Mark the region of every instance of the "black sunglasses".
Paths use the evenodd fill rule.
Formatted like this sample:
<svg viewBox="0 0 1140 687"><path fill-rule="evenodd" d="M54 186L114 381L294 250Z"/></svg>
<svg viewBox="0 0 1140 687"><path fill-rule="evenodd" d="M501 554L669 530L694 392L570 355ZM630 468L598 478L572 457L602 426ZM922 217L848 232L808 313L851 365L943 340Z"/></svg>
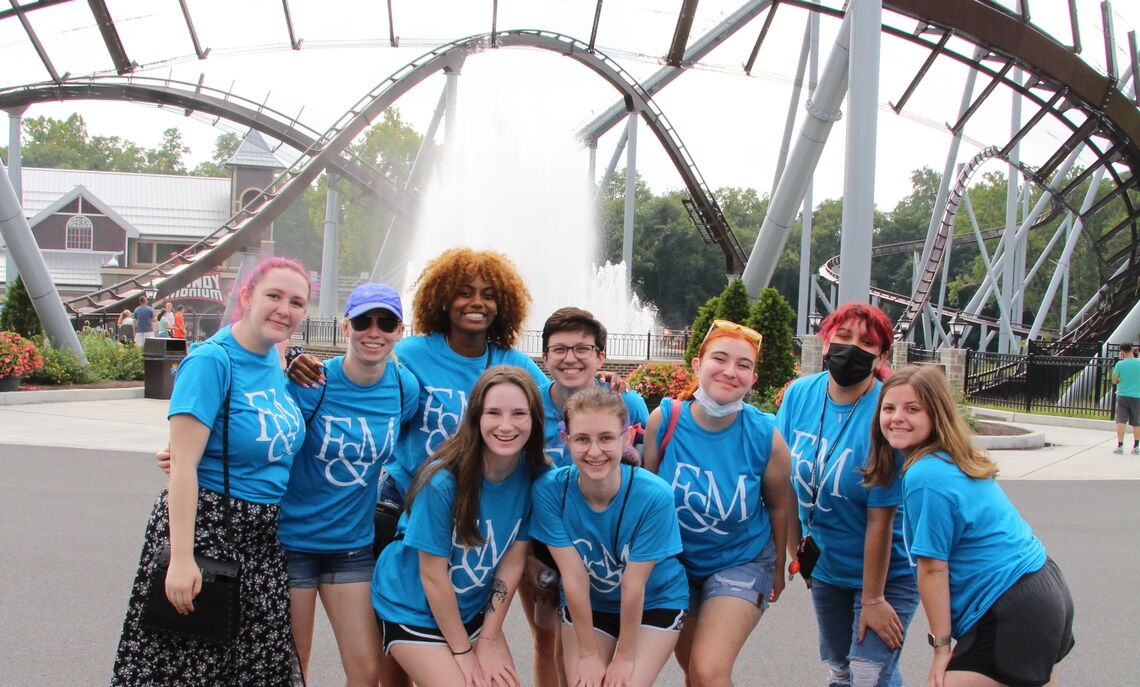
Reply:
<svg viewBox="0 0 1140 687"><path fill-rule="evenodd" d="M380 330L386 333L393 333L398 327L401 321L392 314L380 315L373 317L366 314L362 314L350 319L350 324L354 331L361 332L367 331L374 323Z"/></svg>

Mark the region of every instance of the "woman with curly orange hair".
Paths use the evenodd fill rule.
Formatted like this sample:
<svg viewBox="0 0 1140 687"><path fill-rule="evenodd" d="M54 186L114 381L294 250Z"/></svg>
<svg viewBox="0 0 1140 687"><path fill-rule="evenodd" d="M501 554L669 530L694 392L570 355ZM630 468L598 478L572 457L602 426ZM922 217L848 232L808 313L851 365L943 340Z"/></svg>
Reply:
<svg viewBox="0 0 1140 687"><path fill-rule="evenodd" d="M522 328L532 296L512 262L501 253L453 247L429 262L417 279L413 307L413 327L418 335L404 339L394 348L398 359L414 373L421 383L418 413L406 432L401 433L395 460L387 466L387 478L382 481L381 500L401 505L416 471L458 427L467 405L468 395L480 374L494 365L507 364L525 368L540 386L549 382L531 358L512 348Z"/></svg>

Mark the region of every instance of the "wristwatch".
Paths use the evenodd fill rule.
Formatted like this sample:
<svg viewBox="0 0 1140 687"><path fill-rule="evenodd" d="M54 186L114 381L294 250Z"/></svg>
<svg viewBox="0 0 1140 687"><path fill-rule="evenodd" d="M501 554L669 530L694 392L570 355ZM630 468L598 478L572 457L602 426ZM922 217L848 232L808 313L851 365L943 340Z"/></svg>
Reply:
<svg viewBox="0 0 1140 687"><path fill-rule="evenodd" d="M927 638L931 647L938 648L949 646L952 640L950 636L938 637L932 633L928 633Z"/></svg>

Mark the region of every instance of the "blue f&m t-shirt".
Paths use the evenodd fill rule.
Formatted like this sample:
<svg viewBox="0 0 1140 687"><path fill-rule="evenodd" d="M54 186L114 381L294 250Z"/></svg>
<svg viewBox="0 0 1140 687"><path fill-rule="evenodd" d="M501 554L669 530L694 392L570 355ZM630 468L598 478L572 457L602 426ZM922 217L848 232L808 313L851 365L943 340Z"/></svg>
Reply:
<svg viewBox="0 0 1140 687"><path fill-rule="evenodd" d="M787 389L776 418L777 425L790 449L793 487L797 498L798 513L804 533L808 534L808 524L816 491L820 489L810 533L822 552L813 573L813 578L844 588L861 588L863 584L863 555L866 536L868 508L901 506L896 513L888 579L912 575L902 538L902 483L897 477L888 487L865 487L861 470L866 466L870 453L870 438L881 384L877 381L860 401L837 405L827 394L829 376L826 371L795 380Z"/></svg>
<svg viewBox="0 0 1140 687"><path fill-rule="evenodd" d="M673 436L662 455L658 473L672 489L684 548L683 562L690 577L702 578L755 559L767 544L772 533L768 512L762 498L761 481L770 456L774 425L773 416L746 404L728 427L718 431L709 431L700 426L692 416L691 403L665 399L661 403L662 419L656 439L660 447L673 413L680 413Z"/></svg>
<svg viewBox="0 0 1140 687"><path fill-rule="evenodd" d="M294 455L301 447L305 434L301 413L288 390L276 347L264 354L251 352L238 344L227 325L206 342L195 346L178 367L167 415L189 414L210 428L211 432L198 468L199 486L218 493L224 493L224 482L222 434L225 412L224 401L227 389L231 390L229 414L229 452L230 492L235 497L255 503L276 503L280 501L288 481Z"/></svg>
<svg viewBox="0 0 1140 687"><path fill-rule="evenodd" d="M416 496L409 509L400 518L396 539L384 549L374 571L371 589L373 607L379 617L385 621L429 628L438 627L427 600L420 574L419 552L449 559L449 576L463 622L469 622L489 602L494 571L503 556L515 541L528 540L527 521L531 507L531 477L523 459L509 477L499 483L484 479L481 490L477 529L484 539L483 545L469 547L456 540L452 512L456 485L454 476L446 470L439 470Z"/></svg>
<svg viewBox="0 0 1140 687"><path fill-rule="evenodd" d="M994 479L974 479L965 474L942 452L920 458L909 468L902 479L905 495L905 532L910 554L948 562L952 635L957 638L968 632L1002 594L1015 584L1023 575L1040 569L1046 561L1046 550Z"/></svg>
<svg viewBox="0 0 1140 687"><path fill-rule="evenodd" d="M468 358L455 353L448 345L442 332L425 336L417 336L406 338L397 343L394 350L398 360L410 370L420 382L419 399L417 413L398 440L396 458L386 467L401 494L406 494L418 469L457 429L468 402L468 396L479 376L490 366L505 364L521 367L531 374L540 388L549 380L530 358L517 350L488 345L488 354L475 358Z"/></svg>
<svg viewBox="0 0 1140 687"><path fill-rule="evenodd" d="M674 515L672 493L665 482L647 470L633 470L627 465L621 465L621 486L611 503L602 511L596 511L586 502L578 485L578 469L573 464L549 471L535 482L533 489L534 512L530 522L530 537L551 546L575 548L588 574L592 609L602 612L621 613L621 585L626 564L632 562L656 561L645 586L644 608L685 609L688 604L688 586L684 569L676 557L682 550L680 532Z"/></svg>
<svg viewBox="0 0 1140 687"><path fill-rule="evenodd" d="M419 385L411 372L391 360L386 363L382 377L370 386L359 386L345 375L343 355L325 363L326 382L322 389L310 389L290 382L290 391L298 401L304 418L310 418L303 448L295 457L288 487L282 500L278 531L279 540L286 549L310 552L345 552L372 545L374 536L373 515L377 500L377 483L381 467L392 457L401 425L415 414Z"/></svg>

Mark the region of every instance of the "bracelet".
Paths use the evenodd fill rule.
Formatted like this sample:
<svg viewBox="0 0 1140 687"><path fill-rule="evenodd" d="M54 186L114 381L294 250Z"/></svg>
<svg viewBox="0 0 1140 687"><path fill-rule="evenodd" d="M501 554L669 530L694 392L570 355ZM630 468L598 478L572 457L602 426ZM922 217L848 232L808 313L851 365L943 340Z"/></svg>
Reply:
<svg viewBox="0 0 1140 687"><path fill-rule="evenodd" d="M864 606L878 605L886 602L884 595L879 597L871 598L863 598L860 603Z"/></svg>
<svg viewBox="0 0 1140 687"><path fill-rule="evenodd" d="M474 648L473 644L469 644L468 649L460 652L456 652L452 651L452 656L458 656L467 654L471 652Z"/></svg>

